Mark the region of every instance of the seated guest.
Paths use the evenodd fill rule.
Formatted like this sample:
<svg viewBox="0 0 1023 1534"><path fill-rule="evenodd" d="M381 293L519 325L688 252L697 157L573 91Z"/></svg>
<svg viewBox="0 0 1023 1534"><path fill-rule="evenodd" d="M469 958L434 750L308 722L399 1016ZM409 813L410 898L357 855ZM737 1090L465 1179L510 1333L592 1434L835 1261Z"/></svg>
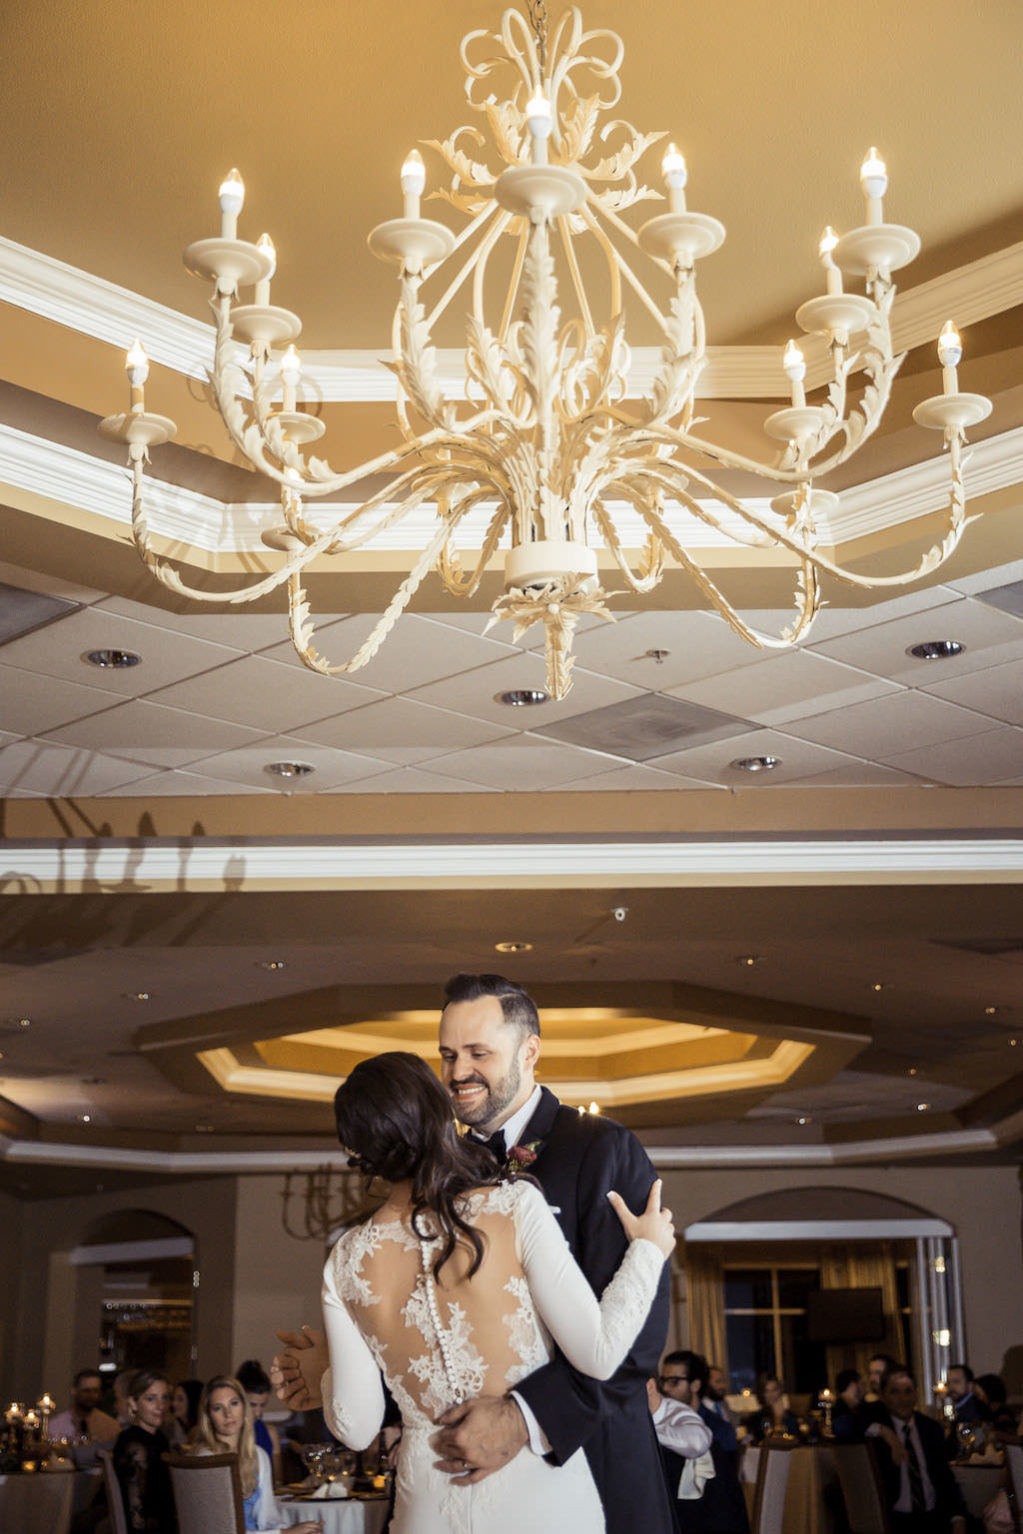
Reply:
<svg viewBox="0 0 1023 1534"><path fill-rule="evenodd" d="M171 1400L171 1413L166 1429L167 1435L172 1445L177 1447L190 1443L197 1425L199 1403L203 1389L203 1381L192 1378L177 1382L173 1390Z"/></svg>
<svg viewBox="0 0 1023 1534"><path fill-rule="evenodd" d="M99 1372L93 1369L81 1369L75 1376L72 1384L70 1409L51 1417L48 1426L48 1436L53 1440L83 1438L102 1444L111 1444L118 1436L121 1424L99 1409L102 1381Z"/></svg>
<svg viewBox="0 0 1023 1534"><path fill-rule="evenodd" d="M174 1534L176 1523L170 1476L163 1458L170 1445L163 1429L170 1393L166 1377L157 1370L142 1370L129 1377L127 1403L131 1424L120 1433L112 1452L113 1464L120 1487L127 1526L132 1534Z"/></svg>
<svg viewBox="0 0 1023 1534"><path fill-rule="evenodd" d="M881 1398L883 1409L877 1421L867 1428L867 1437L875 1439L883 1493L889 1510L892 1534L965 1534L965 1512L962 1495L948 1461L942 1424L916 1410L917 1394L915 1378L909 1369L896 1363L882 1378Z"/></svg>
<svg viewBox="0 0 1023 1534"><path fill-rule="evenodd" d="M727 1405L726 1399L729 1391L729 1381L723 1370L708 1362L708 1373L701 1395L701 1409L705 1408L716 1420L713 1426L723 1449L738 1453L738 1443L734 1421Z"/></svg>
<svg viewBox="0 0 1023 1534"><path fill-rule="evenodd" d="M949 1397L953 1403L956 1423L974 1423L986 1420L986 1412L982 1403L974 1391L974 1373L968 1365L962 1363L949 1366L946 1376Z"/></svg>
<svg viewBox="0 0 1023 1534"><path fill-rule="evenodd" d="M196 1442L194 1450L196 1454L236 1453L244 1505L245 1530L252 1531L279 1531L283 1521L274 1496L271 1466L268 1454L255 1443L252 1412L244 1389L236 1379L218 1375L207 1383L200 1402ZM321 1521L305 1521L290 1526L288 1534L323 1534Z"/></svg>
<svg viewBox="0 0 1023 1534"><path fill-rule="evenodd" d="M832 1413L832 1434L839 1441L854 1442L862 1440L867 1426L874 1415L865 1408L863 1380L858 1371L854 1369L840 1371L836 1379L834 1407Z"/></svg>
<svg viewBox="0 0 1023 1534"><path fill-rule="evenodd" d="M700 1354L685 1350L668 1354L663 1361L658 1393L674 1402L693 1408L711 1433L711 1475L702 1459L691 1463L687 1474L687 1461L664 1445L655 1414L655 1428L672 1491L676 1523L681 1534L749 1534L748 1512L738 1473L739 1452L734 1427L716 1411L717 1401L708 1402L703 1399L711 1369ZM727 1382L720 1370L715 1370L722 1398L727 1392Z"/></svg>
<svg viewBox="0 0 1023 1534"><path fill-rule="evenodd" d="M246 1360L237 1370L235 1376L246 1393L253 1417L255 1441L270 1457L275 1481L280 1481L282 1464L280 1440L276 1426L263 1420L263 1413L270 1394L271 1384L269 1377L258 1360Z"/></svg>
<svg viewBox="0 0 1023 1534"><path fill-rule="evenodd" d="M799 1424L796 1414L785 1405L785 1386L777 1375L762 1376L757 1392L760 1410L750 1415L746 1422L754 1443L761 1443L765 1437L773 1435L797 1436Z"/></svg>
<svg viewBox="0 0 1023 1534"><path fill-rule="evenodd" d="M896 1360L888 1355L878 1354L871 1356L868 1361L866 1403L880 1402L881 1394L881 1383L885 1372L895 1367Z"/></svg>
<svg viewBox="0 0 1023 1534"><path fill-rule="evenodd" d="M988 1414L988 1418L997 1434L1015 1436L1019 1430L1016 1416L1007 1403L1007 1390L1004 1380L997 1374L992 1373L978 1376L973 1381L974 1393Z"/></svg>
<svg viewBox="0 0 1023 1534"><path fill-rule="evenodd" d="M652 1378L647 1381L648 1401L672 1497L699 1497L705 1484L714 1474L713 1463L709 1452L713 1437L712 1431L692 1407L675 1398L661 1394L656 1380Z"/></svg>

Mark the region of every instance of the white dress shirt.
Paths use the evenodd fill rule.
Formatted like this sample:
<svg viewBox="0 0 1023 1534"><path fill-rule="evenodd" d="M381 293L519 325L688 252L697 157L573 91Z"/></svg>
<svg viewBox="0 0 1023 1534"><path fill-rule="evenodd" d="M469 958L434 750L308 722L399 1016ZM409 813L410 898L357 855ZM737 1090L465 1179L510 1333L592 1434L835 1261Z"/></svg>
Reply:
<svg viewBox="0 0 1023 1534"><path fill-rule="evenodd" d="M934 1510L936 1500L934 1488L928 1474L923 1446L918 1432L915 1415L908 1420L894 1419L896 1433L908 1453L907 1441L912 1442L920 1472L926 1511ZM898 1513L909 1513L913 1510L908 1460L900 1468L900 1491L893 1510Z"/></svg>

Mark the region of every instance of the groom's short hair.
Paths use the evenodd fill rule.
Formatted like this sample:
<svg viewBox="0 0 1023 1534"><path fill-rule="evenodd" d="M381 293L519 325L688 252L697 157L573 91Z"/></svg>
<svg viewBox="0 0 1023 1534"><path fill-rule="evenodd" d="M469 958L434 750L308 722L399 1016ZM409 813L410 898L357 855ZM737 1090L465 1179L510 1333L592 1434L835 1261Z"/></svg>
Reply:
<svg viewBox="0 0 1023 1534"><path fill-rule="evenodd" d="M444 1006L454 1003L474 1001L493 996L500 1002L505 1023L517 1028L524 1034L541 1034L541 1027L536 1004L522 986L498 974L473 974L461 973L451 978L444 987Z"/></svg>

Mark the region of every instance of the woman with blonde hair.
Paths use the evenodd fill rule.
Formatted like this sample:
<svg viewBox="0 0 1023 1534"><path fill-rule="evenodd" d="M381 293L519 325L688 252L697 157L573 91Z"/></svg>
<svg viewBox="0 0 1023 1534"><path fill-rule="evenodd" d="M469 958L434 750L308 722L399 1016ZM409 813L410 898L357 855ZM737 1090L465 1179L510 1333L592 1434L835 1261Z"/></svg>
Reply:
<svg viewBox="0 0 1023 1534"><path fill-rule="evenodd" d="M237 1380L226 1376L216 1376L207 1383L200 1400L195 1448L195 1454L237 1454L244 1509L246 1531L261 1531L265 1534L279 1534L283 1522L273 1492L272 1474L269 1456L255 1443L253 1415L246 1393ZM323 1534L319 1520L290 1525L288 1534Z"/></svg>

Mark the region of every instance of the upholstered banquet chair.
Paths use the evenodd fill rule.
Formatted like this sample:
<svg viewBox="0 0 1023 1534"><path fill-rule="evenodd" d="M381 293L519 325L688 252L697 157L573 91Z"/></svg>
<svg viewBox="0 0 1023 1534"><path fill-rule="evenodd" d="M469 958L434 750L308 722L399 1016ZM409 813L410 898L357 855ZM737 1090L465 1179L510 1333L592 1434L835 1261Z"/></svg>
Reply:
<svg viewBox="0 0 1023 1534"><path fill-rule="evenodd" d="M129 1534L120 1487L109 1449L96 1448L96 1457L101 1467L107 1503L111 1534Z"/></svg>
<svg viewBox="0 0 1023 1534"><path fill-rule="evenodd" d="M1023 1506L1023 1439L1002 1438L1010 1483L1016 1511L1017 1527L1020 1523Z"/></svg>
<svg viewBox="0 0 1023 1534"><path fill-rule="evenodd" d="M889 1534L890 1522L884 1498L874 1445L869 1440L861 1443L835 1444L831 1449L846 1511L849 1534Z"/></svg>
<svg viewBox="0 0 1023 1534"><path fill-rule="evenodd" d="M793 1446L792 1442L769 1437L761 1444L754 1500L752 1534L781 1534L786 1494L791 1463L790 1456Z"/></svg>
<svg viewBox="0 0 1023 1534"><path fill-rule="evenodd" d="M179 1534L245 1534L244 1510L236 1454L195 1456L165 1455L170 1473L177 1515Z"/></svg>

